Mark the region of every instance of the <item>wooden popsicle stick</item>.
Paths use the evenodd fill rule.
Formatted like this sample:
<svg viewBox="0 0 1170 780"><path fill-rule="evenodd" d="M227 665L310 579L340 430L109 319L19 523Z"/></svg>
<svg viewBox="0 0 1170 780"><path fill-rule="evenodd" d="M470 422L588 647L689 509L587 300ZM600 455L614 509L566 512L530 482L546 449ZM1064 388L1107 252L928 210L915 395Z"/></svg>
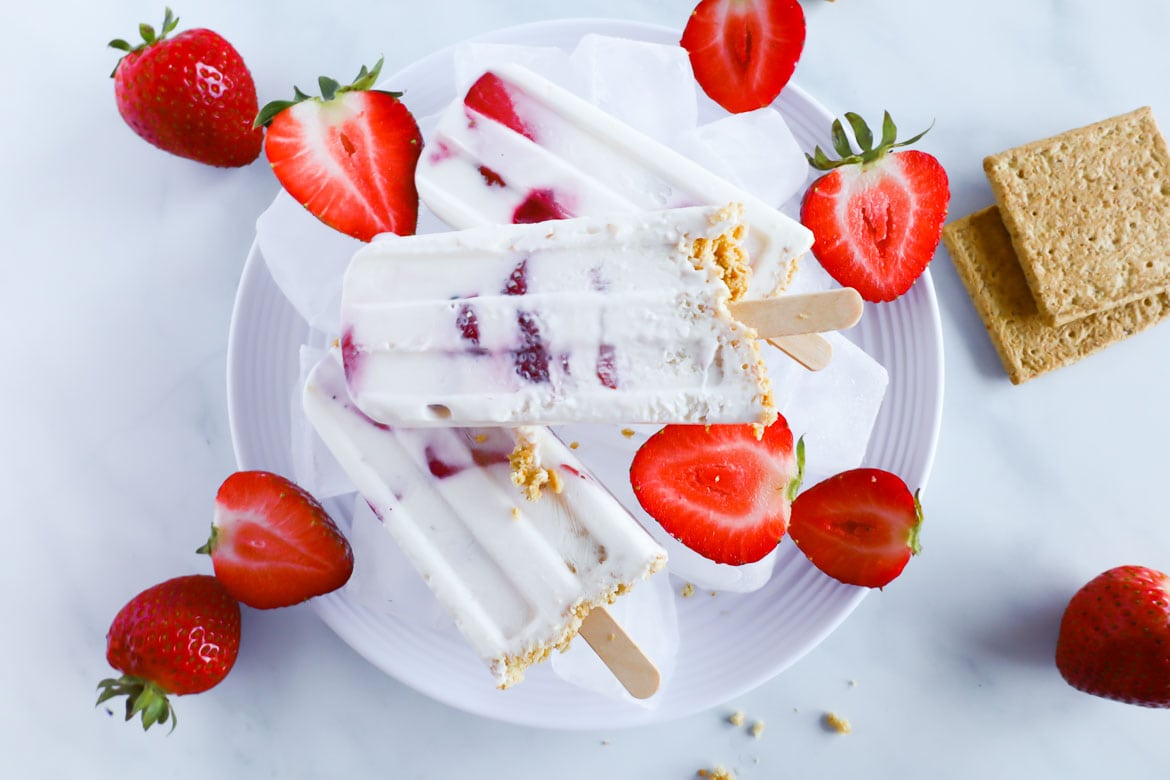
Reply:
<svg viewBox="0 0 1170 780"><path fill-rule="evenodd" d="M810 371L820 371L830 364L832 357L832 348L828 341L818 334L813 333L781 337L768 339L768 343L786 353L790 357Z"/></svg>
<svg viewBox="0 0 1170 780"><path fill-rule="evenodd" d="M755 329L761 338L769 339L786 336L820 333L852 327L859 321L864 310L864 301L854 288L840 288L832 290L805 294L789 295L735 302L728 305L735 318Z"/></svg>
<svg viewBox="0 0 1170 780"><path fill-rule="evenodd" d="M591 609L579 629L580 634L628 692L637 699L645 699L657 692L661 679L659 670L605 608L599 606Z"/></svg>

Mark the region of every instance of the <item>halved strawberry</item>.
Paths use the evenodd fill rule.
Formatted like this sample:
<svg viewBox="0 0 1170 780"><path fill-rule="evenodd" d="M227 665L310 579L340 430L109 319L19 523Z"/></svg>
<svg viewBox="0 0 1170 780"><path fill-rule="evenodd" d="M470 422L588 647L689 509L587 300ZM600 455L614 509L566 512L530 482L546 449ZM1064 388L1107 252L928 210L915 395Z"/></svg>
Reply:
<svg viewBox="0 0 1170 780"><path fill-rule="evenodd" d="M289 606L339 588L347 582L353 570L353 555L348 541L320 504L308 493L284 477L264 471L244 471L233 474L224 481L217 494L210 538L198 551L211 555L216 576L234 598L252 607L263 609Z"/></svg>
<svg viewBox="0 0 1170 780"><path fill-rule="evenodd" d="M906 292L929 264L939 243L950 197L947 173L935 157L920 151L890 152L919 140L926 131L902 143L896 141L896 128L888 112L884 115L881 140L875 148L873 134L858 114L845 113L861 151L855 152L839 118L832 125L833 146L842 159L833 161L818 147L808 159L815 169L831 171L815 181L806 192L802 203L801 220L814 234L813 254L825 269L840 284L857 289L865 300L873 302L891 301Z"/></svg>
<svg viewBox="0 0 1170 780"><path fill-rule="evenodd" d="M919 500L898 476L886 471L870 468L860 468L838 474L821 482L799 495L793 503L789 534L798 547L818 569L844 583L869 587L883 587L899 575L912 555L921 551L918 536L923 517Z"/></svg>
<svg viewBox="0 0 1170 780"><path fill-rule="evenodd" d="M803 439L794 445L792 432L781 416L758 439L753 425L668 425L645 442L634 456L630 472L631 483L640 504L667 532L698 553L716 562L737 565L758 561L775 548L784 535L788 524L791 503L800 485L804 464Z"/></svg>
<svg viewBox="0 0 1170 780"><path fill-rule="evenodd" d="M256 117L255 126L267 125L264 150L278 180L291 196L329 226L366 242L379 233L413 234L417 226L419 200L414 181L415 170L422 148L422 137L414 118L396 93L371 89L380 76L381 60L369 71L363 66L354 82L346 87L325 76L319 79L322 98L311 97L294 87L294 100L269 102Z"/></svg>
<svg viewBox="0 0 1170 780"><path fill-rule="evenodd" d="M707 94L729 112L736 113L750 111L769 105L779 94L791 77L803 49L806 26L802 8L797 0L703 0L693 9L679 44L688 51L696 80Z"/></svg>

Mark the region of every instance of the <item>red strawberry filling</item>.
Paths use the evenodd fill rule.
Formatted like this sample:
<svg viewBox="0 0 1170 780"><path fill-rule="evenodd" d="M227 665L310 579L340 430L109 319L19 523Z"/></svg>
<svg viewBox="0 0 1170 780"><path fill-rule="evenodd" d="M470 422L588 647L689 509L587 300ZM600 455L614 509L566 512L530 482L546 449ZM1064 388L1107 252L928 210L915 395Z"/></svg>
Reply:
<svg viewBox="0 0 1170 780"><path fill-rule="evenodd" d="M476 112L493 120L532 140L536 140L532 130L517 114L512 95L507 85L493 73L487 72L476 81L469 90L464 101L465 105ZM470 121L474 122L474 117L469 117Z"/></svg>
<svg viewBox="0 0 1170 780"><path fill-rule="evenodd" d="M519 312L518 323L522 338L521 347L513 353L516 373L523 379L532 383L541 383L550 381L549 368L549 353L542 339L536 318L530 312Z"/></svg>
<svg viewBox="0 0 1170 780"><path fill-rule="evenodd" d="M559 200L556 193L550 189L538 189L530 192L513 213L512 222L516 224L528 224L559 219L566 219L574 216L573 211Z"/></svg>

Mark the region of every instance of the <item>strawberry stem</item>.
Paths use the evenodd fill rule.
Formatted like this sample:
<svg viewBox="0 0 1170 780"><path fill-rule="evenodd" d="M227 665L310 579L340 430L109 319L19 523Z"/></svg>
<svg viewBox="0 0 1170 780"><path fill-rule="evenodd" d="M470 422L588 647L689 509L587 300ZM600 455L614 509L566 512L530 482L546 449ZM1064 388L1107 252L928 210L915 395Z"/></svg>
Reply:
<svg viewBox="0 0 1170 780"><path fill-rule="evenodd" d="M916 519L915 523L908 533L907 543L913 556L921 553L920 531L924 518L924 514L920 499L920 490L914 492L914 500Z"/></svg>
<svg viewBox="0 0 1170 780"><path fill-rule="evenodd" d="M151 25L144 23L139 23L139 33L144 42L134 46L124 39L117 38L110 41L108 47L124 52L123 57L119 59L110 75L112 79L125 55L140 51L162 40L177 27L179 20L173 13L170 7L166 7L161 32L157 34Z"/></svg>
<svg viewBox="0 0 1170 780"><path fill-rule="evenodd" d="M380 58L371 69L363 65L354 80L349 85L342 85L336 80L327 76L318 77L318 84L321 94L320 98L310 96L294 85L294 98L290 100L280 100L272 101L262 107L253 123L253 127L267 126L279 113L299 103L309 100L318 100L328 102L347 92L371 91L379 78L384 58ZM403 93L376 89L395 98L400 97Z"/></svg>
<svg viewBox="0 0 1170 780"><path fill-rule="evenodd" d="M172 10L166 7L161 33L157 34L151 25L144 23L139 23L139 33L144 42L132 47L130 43L123 39L115 39L110 41L108 46L128 53L138 51L162 40L178 26L179 18L174 16Z"/></svg>
<svg viewBox="0 0 1170 780"><path fill-rule="evenodd" d="M216 548L219 540L219 530L214 523L212 523L209 538L204 544L195 551L198 554L204 554L211 555Z"/></svg>
<svg viewBox="0 0 1170 780"><path fill-rule="evenodd" d="M805 445L803 435L796 441L795 452L797 469L796 473L790 481L787 490L787 497L790 502L795 500L803 482L805 466Z"/></svg>
<svg viewBox="0 0 1170 780"><path fill-rule="evenodd" d="M896 140L897 128L887 110L883 116L881 141L875 146L873 133L862 117L853 112L846 112L844 116L860 149L855 151L843 124L839 118L833 121L830 134L833 149L837 152L840 159L833 160L817 145L812 155L806 154L806 158L811 166L817 170L826 171L839 167L856 164L867 165L880 159L893 149L908 146L918 141L934 126L934 122L925 130L909 139L900 142Z"/></svg>
<svg viewBox="0 0 1170 780"><path fill-rule="evenodd" d="M120 695L127 695L125 720L129 721L140 712L144 731L157 723L165 723L169 718L172 732L177 724L177 719L170 705L166 691L154 683L132 675L125 675L120 678L106 678L97 685L100 693L95 706Z"/></svg>

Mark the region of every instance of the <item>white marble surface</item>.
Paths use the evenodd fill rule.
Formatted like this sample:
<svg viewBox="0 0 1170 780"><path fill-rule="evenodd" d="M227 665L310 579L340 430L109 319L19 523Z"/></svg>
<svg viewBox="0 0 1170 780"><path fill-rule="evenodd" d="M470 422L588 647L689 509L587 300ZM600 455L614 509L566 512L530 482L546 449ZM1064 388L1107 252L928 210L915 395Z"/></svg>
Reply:
<svg viewBox="0 0 1170 780"><path fill-rule="evenodd" d="M131 594L152 582L207 566L195 557L217 485L234 467L225 406L226 337L234 291L257 217L278 187L264 162L226 173L170 157L137 140L116 115L109 75L117 56L103 44L161 16L160 3L63 1L6 7L2 62L8 85L0 130L1 310L9 337L2 385L6 449L0 471L7 549L0 575L4 639L0 645L0 774L6 777L449 777L688 778L700 768L723 764L742 777L1082 777L1161 774L1170 762L1166 713L1090 698L1064 685L1051 660L1062 605L1081 583L1110 566L1133 562L1170 570L1170 525L1163 500L1170 436L1170 325L1154 329L1089 360L1021 387L1010 386L944 251L933 264L946 345L946 397L941 440L926 499L925 553L887 591L873 594L818 648L774 681L709 711L664 725L577 733L532 730L488 721L431 702L367 664L329 631L308 606L245 616L245 646L229 680L209 694L179 699L180 728L146 733L93 706L95 683L107 673L103 638L112 615ZM1042 2L902 0L807 0L808 42L794 79L834 111L876 116L887 107L907 130L938 120L922 147L938 155L951 175L955 217L991 202L979 163L985 154L1146 104L1170 124L1170 6L1148 0ZM256 3L193 0L176 9L187 26L213 26L245 53L263 101L385 53L388 72L448 43L510 24L569 16L617 17L682 26L690 0L580 0L574 4L362 1ZM767 724L760 740L724 722L736 708ZM833 734L820 724L829 709L852 721L851 735Z"/></svg>

